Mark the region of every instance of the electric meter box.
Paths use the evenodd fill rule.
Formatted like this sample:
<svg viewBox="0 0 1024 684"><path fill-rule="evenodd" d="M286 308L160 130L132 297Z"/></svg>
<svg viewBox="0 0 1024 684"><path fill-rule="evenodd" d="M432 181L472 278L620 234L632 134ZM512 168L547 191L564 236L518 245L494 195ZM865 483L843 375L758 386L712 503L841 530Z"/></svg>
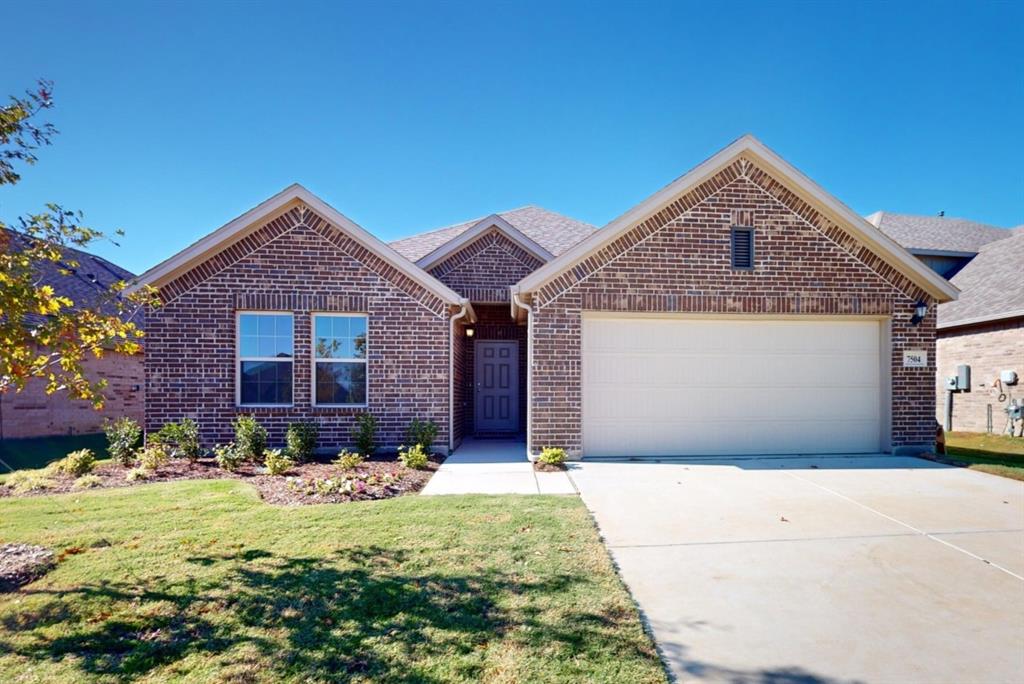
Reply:
<svg viewBox="0 0 1024 684"><path fill-rule="evenodd" d="M1004 370L1000 372L1000 380L1003 385L1016 385L1018 381L1018 376L1015 370Z"/></svg>
<svg viewBox="0 0 1024 684"><path fill-rule="evenodd" d="M957 376L950 376L945 378L945 382L944 386L945 390L950 391L957 391Z"/></svg>
<svg viewBox="0 0 1024 684"><path fill-rule="evenodd" d="M970 383L971 369L969 365L964 364L957 367L957 385L956 389L960 391L969 392L970 390Z"/></svg>

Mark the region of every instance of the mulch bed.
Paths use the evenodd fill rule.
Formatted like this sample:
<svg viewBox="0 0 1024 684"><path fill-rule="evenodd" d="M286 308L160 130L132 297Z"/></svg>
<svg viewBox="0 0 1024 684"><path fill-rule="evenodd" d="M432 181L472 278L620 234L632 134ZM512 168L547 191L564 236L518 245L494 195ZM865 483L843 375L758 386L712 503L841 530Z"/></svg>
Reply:
<svg viewBox="0 0 1024 684"><path fill-rule="evenodd" d="M542 472L555 472L566 471L567 469L566 464L553 464L543 463L539 461L534 461L533 466L535 471Z"/></svg>
<svg viewBox="0 0 1024 684"><path fill-rule="evenodd" d="M410 469L401 464L395 455L381 455L365 461L354 469L346 470L331 462L334 457L318 457L312 462L297 465L281 476L268 476L262 467L254 464L246 464L233 473L219 468L213 458L205 458L192 462L185 459L173 459L145 480L127 481L126 474L131 469L112 463L97 465L91 473L100 479L98 485L89 489L74 489L74 476L56 475L49 478L53 486L43 490L15 494L8 486L0 484L0 497L22 497L125 487L168 481L214 479L240 479L252 484L267 503L282 505L337 503L349 501L384 499L420 491L444 459L435 455L423 470ZM339 491L328 493L316 493L313 486L313 480L331 480L336 483L347 478L352 483L351 491Z"/></svg>
<svg viewBox="0 0 1024 684"><path fill-rule="evenodd" d="M54 552L46 547L13 543L0 546L0 592L9 592L46 574L55 564Z"/></svg>

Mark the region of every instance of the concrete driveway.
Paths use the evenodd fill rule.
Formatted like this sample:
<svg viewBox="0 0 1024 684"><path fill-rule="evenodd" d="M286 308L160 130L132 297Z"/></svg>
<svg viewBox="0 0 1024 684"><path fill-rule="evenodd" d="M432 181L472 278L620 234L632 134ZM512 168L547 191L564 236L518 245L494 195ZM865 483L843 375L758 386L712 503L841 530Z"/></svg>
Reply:
<svg viewBox="0 0 1024 684"><path fill-rule="evenodd" d="M570 474L597 523L669 666L680 681L770 682L774 684L828 682L1024 682L1024 483L911 458L881 456L746 459L678 462L585 462L573 465Z"/></svg>

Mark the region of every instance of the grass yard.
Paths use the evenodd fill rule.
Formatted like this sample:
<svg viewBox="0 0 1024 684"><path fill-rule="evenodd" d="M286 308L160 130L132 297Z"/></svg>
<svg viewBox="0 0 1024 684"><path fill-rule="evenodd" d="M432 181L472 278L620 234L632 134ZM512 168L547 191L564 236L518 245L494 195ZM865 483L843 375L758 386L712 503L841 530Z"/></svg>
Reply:
<svg viewBox="0 0 1024 684"><path fill-rule="evenodd" d="M1024 481L1024 438L979 433L959 432L946 433L946 459L964 464L969 468Z"/></svg>
<svg viewBox="0 0 1024 684"><path fill-rule="evenodd" d="M264 504L250 486L233 480L178 482L79 494L0 500L0 542L30 542L55 548L61 561L46 577L0 597L0 682L114 681L265 682L278 681L471 682L665 682L663 670L632 601L615 573L587 511L577 497L403 497L384 501L283 508Z"/></svg>
<svg viewBox="0 0 1024 684"><path fill-rule="evenodd" d="M92 449L98 458L107 458L107 441L105 435L99 433L95 434L19 439L10 439L0 440L0 474L13 470L43 468L49 463L62 458L72 451L85 448Z"/></svg>

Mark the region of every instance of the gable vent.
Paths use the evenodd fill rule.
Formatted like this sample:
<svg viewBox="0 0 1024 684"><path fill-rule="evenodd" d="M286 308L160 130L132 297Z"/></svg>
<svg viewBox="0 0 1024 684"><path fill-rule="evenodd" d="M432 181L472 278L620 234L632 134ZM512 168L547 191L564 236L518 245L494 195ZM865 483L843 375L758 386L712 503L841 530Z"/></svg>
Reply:
<svg viewBox="0 0 1024 684"><path fill-rule="evenodd" d="M754 232L753 228L740 227L733 227L731 234L731 267L737 269L754 269Z"/></svg>

